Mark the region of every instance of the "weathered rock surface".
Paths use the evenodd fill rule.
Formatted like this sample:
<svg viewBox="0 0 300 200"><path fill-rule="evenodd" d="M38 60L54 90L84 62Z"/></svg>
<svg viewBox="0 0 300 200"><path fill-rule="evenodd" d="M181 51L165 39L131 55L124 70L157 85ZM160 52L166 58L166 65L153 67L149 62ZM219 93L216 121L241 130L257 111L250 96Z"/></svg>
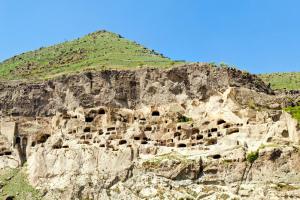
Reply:
<svg viewBox="0 0 300 200"><path fill-rule="evenodd" d="M153 69L127 70L121 71L113 70L97 72L87 72L83 74L69 76L60 78L42 83L31 84L25 83L0 83L0 105L1 111L4 115L25 116L48 116L53 115L57 112L65 110L71 110L79 106L87 108L103 106L134 108L139 105L144 104L148 105L157 104L164 104L176 101L176 96L182 95L190 99L196 98L204 100L217 92L223 92L229 87L243 87L260 92L271 93L271 89L266 86L260 79L253 75L229 68L218 68L205 64L195 64L167 70Z"/></svg>
<svg viewBox="0 0 300 200"><path fill-rule="evenodd" d="M26 162L29 180L32 185L40 190L44 199L268 199L300 199L299 153L300 131L298 122L280 108L288 102L282 94L277 95L255 76L234 69L214 68L208 65L195 64L167 70L145 69L133 71L109 71L88 73L59 78L55 80L37 84L21 83L4 83L0 85L1 126L0 143L0 169L20 167Z"/></svg>

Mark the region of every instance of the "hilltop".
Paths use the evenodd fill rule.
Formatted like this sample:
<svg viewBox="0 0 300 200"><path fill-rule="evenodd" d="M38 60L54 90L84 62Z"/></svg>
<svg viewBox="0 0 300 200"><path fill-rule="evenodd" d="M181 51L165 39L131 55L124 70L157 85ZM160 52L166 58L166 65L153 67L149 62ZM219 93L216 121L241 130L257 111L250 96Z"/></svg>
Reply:
<svg viewBox="0 0 300 200"><path fill-rule="evenodd" d="M290 72L288 73L278 73L260 74L259 77L262 78L266 83L270 83L271 87L274 89L279 89L296 90L300 90L300 72Z"/></svg>
<svg viewBox="0 0 300 200"><path fill-rule="evenodd" d="M119 35L108 31L98 31L77 39L37 50L24 53L13 57L0 63L0 79L5 80L41 80L50 79L59 75L74 73L86 70L121 69L132 69L142 67L158 67L162 68L171 66L177 63L164 56L137 43L126 39Z"/></svg>
<svg viewBox="0 0 300 200"><path fill-rule="evenodd" d="M103 30L94 32L77 39L46 47L42 47L36 50L20 54L6 60L0 63L0 81L12 80L33 81L40 81L52 79L58 76L76 74L85 71L98 71L110 69L116 69L120 70L124 69L153 68L167 68L186 64L186 62L180 61L174 61L155 51L147 48L133 41L127 40L118 34ZM300 90L300 72L290 73L279 73L261 74L257 75L267 84L270 84L272 89ZM212 66L218 67L218 64L213 64Z"/></svg>

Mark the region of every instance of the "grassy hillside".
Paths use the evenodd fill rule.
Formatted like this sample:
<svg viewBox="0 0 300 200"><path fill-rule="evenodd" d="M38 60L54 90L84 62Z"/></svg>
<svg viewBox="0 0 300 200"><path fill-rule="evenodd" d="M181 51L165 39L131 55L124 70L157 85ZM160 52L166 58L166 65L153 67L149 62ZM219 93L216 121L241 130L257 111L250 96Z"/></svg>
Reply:
<svg viewBox="0 0 300 200"><path fill-rule="evenodd" d="M300 104L299 106L291 107L289 107L285 108L285 112L286 111L292 115L293 117L293 118L297 119L300 124Z"/></svg>
<svg viewBox="0 0 300 200"><path fill-rule="evenodd" d="M295 72L291 73L276 73L266 74L262 74L258 75L267 83L270 83L272 88L275 89L283 89L285 88L289 90L300 90L300 72Z"/></svg>
<svg viewBox="0 0 300 200"><path fill-rule="evenodd" d="M13 196L14 198L12 199L17 200L26 200L24 199L37 200L42 199L41 194L28 183L27 177L25 168L21 168L17 169L5 169L0 170L0 181L3 187L1 188L0 195L0 199L5 199L9 196Z"/></svg>
<svg viewBox="0 0 300 200"><path fill-rule="evenodd" d="M116 34L105 31L99 31L87 35L81 38L45 48L41 48L37 50L21 54L22 55L15 56L1 63L0 64L0 80L18 79L42 80L51 78L58 75L80 72L84 70L100 70L110 68L132 68L149 66L156 67L169 67L175 65L177 63L161 55L134 42L127 40Z"/></svg>

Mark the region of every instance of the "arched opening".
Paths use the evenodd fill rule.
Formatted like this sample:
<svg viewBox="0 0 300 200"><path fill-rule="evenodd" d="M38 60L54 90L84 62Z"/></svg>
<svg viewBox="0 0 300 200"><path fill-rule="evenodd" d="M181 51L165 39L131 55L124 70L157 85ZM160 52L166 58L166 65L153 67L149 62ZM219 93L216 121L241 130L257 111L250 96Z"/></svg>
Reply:
<svg viewBox="0 0 300 200"><path fill-rule="evenodd" d="M127 141L125 140L120 140L119 143L119 145L122 145L127 143Z"/></svg>
<svg viewBox="0 0 300 200"><path fill-rule="evenodd" d="M82 140L86 139L85 138L85 135L83 135L79 138Z"/></svg>
<svg viewBox="0 0 300 200"><path fill-rule="evenodd" d="M239 128L235 127L231 128L227 129L226 135L227 134L228 135L239 132Z"/></svg>
<svg viewBox="0 0 300 200"><path fill-rule="evenodd" d="M20 116L20 113L18 112L14 112L10 114L13 116L11 117L16 117Z"/></svg>
<svg viewBox="0 0 300 200"><path fill-rule="evenodd" d="M270 156L270 160L274 161L280 157L282 153L283 152L279 149L274 149Z"/></svg>
<svg viewBox="0 0 300 200"><path fill-rule="evenodd" d="M62 147L62 145L60 144L56 144L51 147L54 149L61 149Z"/></svg>
<svg viewBox="0 0 300 200"><path fill-rule="evenodd" d="M134 140L140 140L140 137L136 136L135 135Z"/></svg>
<svg viewBox="0 0 300 200"><path fill-rule="evenodd" d="M208 133L208 137L211 137L213 135L210 133Z"/></svg>
<svg viewBox="0 0 300 200"><path fill-rule="evenodd" d="M223 126L224 128L228 128L232 126L231 125L227 123L226 122Z"/></svg>
<svg viewBox="0 0 300 200"><path fill-rule="evenodd" d="M196 140L200 140L203 139L203 135L197 135Z"/></svg>
<svg viewBox="0 0 300 200"><path fill-rule="evenodd" d="M192 130L192 134L198 134L200 132L198 128L193 128Z"/></svg>
<svg viewBox="0 0 300 200"><path fill-rule="evenodd" d="M106 131L113 131L117 129L114 127L110 127L106 129L108 130Z"/></svg>
<svg viewBox="0 0 300 200"><path fill-rule="evenodd" d="M159 111L153 111L152 114L152 116L160 116L160 115Z"/></svg>
<svg viewBox="0 0 300 200"><path fill-rule="evenodd" d="M37 141L37 144L45 143L50 136L49 134L44 134L46 135L42 135Z"/></svg>
<svg viewBox="0 0 300 200"><path fill-rule="evenodd" d="M94 118L92 117L85 117L85 122L87 122L88 123L93 122Z"/></svg>
<svg viewBox="0 0 300 200"><path fill-rule="evenodd" d="M143 144L148 144L148 142L144 140L140 143Z"/></svg>
<svg viewBox="0 0 300 200"><path fill-rule="evenodd" d="M32 142L31 146L34 147L35 147L36 143L37 142Z"/></svg>
<svg viewBox="0 0 300 200"><path fill-rule="evenodd" d="M220 119L217 121L217 125L223 124L227 122L226 121L222 119Z"/></svg>
<svg viewBox="0 0 300 200"><path fill-rule="evenodd" d="M201 124L203 125L207 125L211 122L208 121L206 121Z"/></svg>
<svg viewBox="0 0 300 200"><path fill-rule="evenodd" d="M103 135L103 130L101 128L98 132L99 135Z"/></svg>
<svg viewBox="0 0 300 200"><path fill-rule="evenodd" d="M221 155L219 154L215 154L217 155L213 155L213 159L220 159L221 157Z"/></svg>
<svg viewBox="0 0 300 200"><path fill-rule="evenodd" d="M100 140L98 138L94 138L93 143L100 143Z"/></svg>
<svg viewBox="0 0 300 200"><path fill-rule="evenodd" d="M101 115L104 115L105 114L105 110L104 109L100 109L98 113Z"/></svg>
<svg viewBox="0 0 300 200"><path fill-rule="evenodd" d="M287 130L283 130L282 133L282 137L286 138L289 137L289 134Z"/></svg>
<svg viewBox="0 0 300 200"><path fill-rule="evenodd" d="M25 136L22 140L22 145L24 148L27 144L27 138Z"/></svg>
<svg viewBox="0 0 300 200"><path fill-rule="evenodd" d="M212 127L211 132L215 132L219 129L216 128L213 128Z"/></svg>
<svg viewBox="0 0 300 200"><path fill-rule="evenodd" d="M177 130L181 130L181 126L179 126L178 125Z"/></svg>
<svg viewBox="0 0 300 200"><path fill-rule="evenodd" d="M174 137L180 137L181 135L181 133L179 132L175 132L174 135Z"/></svg>
<svg viewBox="0 0 300 200"><path fill-rule="evenodd" d="M168 138L167 143L173 143L173 139L169 139Z"/></svg>
<svg viewBox="0 0 300 200"><path fill-rule="evenodd" d="M89 127L85 127L84 130L84 132L90 132L91 130L91 128Z"/></svg>
<svg viewBox="0 0 300 200"><path fill-rule="evenodd" d="M146 126L148 127L145 127L144 131L152 131L152 127L150 126Z"/></svg>
<svg viewBox="0 0 300 200"><path fill-rule="evenodd" d="M8 151L4 152L4 155L12 155L12 152L11 151Z"/></svg>
<svg viewBox="0 0 300 200"><path fill-rule="evenodd" d="M16 144L20 144L21 142L21 140L19 136L17 136L16 139Z"/></svg>
<svg viewBox="0 0 300 200"><path fill-rule="evenodd" d="M92 139L93 135L92 137L92 134L87 134L86 137L86 139Z"/></svg>
<svg viewBox="0 0 300 200"><path fill-rule="evenodd" d="M14 200L14 196L9 196L4 199L6 200Z"/></svg>
<svg viewBox="0 0 300 200"><path fill-rule="evenodd" d="M216 139L212 139L208 141L207 141L206 145L209 146L209 145L213 145L217 144L217 140Z"/></svg>
<svg viewBox="0 0 300 200"><path fill-rule="evenodd" d="M178 148L182 148L186 147L186 144L182 143L181 143L177 145Z"/></svg>

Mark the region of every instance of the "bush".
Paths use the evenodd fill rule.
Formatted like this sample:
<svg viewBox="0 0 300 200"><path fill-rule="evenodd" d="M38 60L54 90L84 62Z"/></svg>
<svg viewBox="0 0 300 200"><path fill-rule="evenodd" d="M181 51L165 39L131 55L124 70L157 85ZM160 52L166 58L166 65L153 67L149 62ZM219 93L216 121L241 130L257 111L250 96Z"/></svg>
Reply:
<svg viewBox="0 0 300 200"><path fill-rule="evenodd" d="M183 115L179 116L178 117L178 122L187 122L191 121L191 118L189 118Z"/></svg>
<svg viewBox="0 0 300 200"><path fill-rule="evenodd" d="M247 154L247 158L246 156L248 162L253 163L254 163L254 161L258 159L259 154L258 151L254 151L256 152L251 152Z"/></svg>

